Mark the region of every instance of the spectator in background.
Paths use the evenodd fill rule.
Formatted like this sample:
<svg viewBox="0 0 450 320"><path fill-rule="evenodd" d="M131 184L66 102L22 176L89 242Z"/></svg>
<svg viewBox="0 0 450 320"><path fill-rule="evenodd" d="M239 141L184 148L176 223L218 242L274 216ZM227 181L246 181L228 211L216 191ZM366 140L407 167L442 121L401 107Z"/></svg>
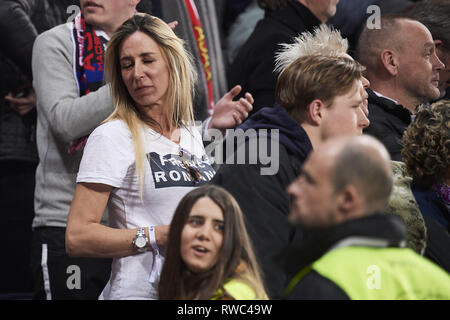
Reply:
<svg viewBox="0 0 450 320"><path fill-rule="evenodd" d="M275 100L276 75L274 71L275 53L279 48L280 43L291 43L293 38L305 31L311 31L317 26L325 22L335 13L338 0L323 0L319 1L299 0L258 0L259 5L265 9L265 17L258 22L253 32L241 49L232 64L228 76L228 83L230 87L240 83L244 92L251 92L255 100L253 107L253 113L261 108L274 105Z"/></svg>
<svg viewBox="0 0 450 320"><path fill-rule="evenodd" d="M436 54L441 61L446 65L440 72L439 77L439 88L441 95L439 97L449 99L450 97L450 92L449 88L450 84L450 21L450 0L429 0L425 1L419 1L405 12L405 15L424 24L429 30L432 35L436 49Z"/></svg>
<svg viewBox="0 0 450 320"><path fill-rule="evenodd" d="M223 24L224 34L223 38L226 55L227 71L234 60L240 48L246 41L253 31L258 21L264 17L264 10L258 6L258 0L249 0L245 1L237 0L224 0L224 11L225 11Z"/></svg>
<svg viewBox="0 0 450 320"><path fill-rule="evenodd" d="M72 22L54 27L37 38L33 51L33 85L37 95L38 124L37 129L37 141L40 161L36 173L35 207L36 213L33 223L32 267L35 280L34 299L96 299L106 283L110 272L111 259L74 259L67 256L65 250L65 230L70 206L75 188L75 180L82 152L77 152L83 145L85 135L89 133L112 112L112 101L108 86L102 86L103 72L103 53L110 35L121 23L134 14L137 1L98 1L94 3L81 0L81 11ZM73 265L79 267L82 286L70 290L65 283L71 274L67 269ZM93 46L89 46L89 40L96 45L97 51L101 52L92 62L87 58L94 54Z"/></svg>
<svg viewBox="0 0 450 320"><path fill-rule="evenodd" d="M38 161L36 146L36 98L32 85L31 58L34 41L37 35L57 24L65 22L68 17L66 11L68 6L79 1L71 0L48 1L44 0L2 0L0 4L0 32L2 40L0 44L0 128L0 205L2 209L0 225L0 249L5 258L0 265L0 293L24 293L29 294L32 290L32 282L29 262L31 246L31 227L34 214L33 205L34 201L35 171ZM14 245L10 242L14 238Z"/></svg>
<svg viewBox="0 0 450 320"><path fill-rule="evenodd" d="M435 100L441 95L438 87L440 71L445 67L436 55L435 45L428 29L420 22L394 15L381 16L381 29L369 29L366 25L359 39L357 50L357 59L367 67L366 75L371 83L371 89L367 89L369 96L369 118L371 122L370 126L366 128L364 132L372 135L381 140L388 150L393 160L401 161L401 139L404 131L411 121L411 117L414 113L414 109L418 104Z"/></svg>
<svg viewBox="0 0 450 320"><path fill-rule="evenodd" d="M361 82L363 67L351 59L339 56L321 56L318 51L316 56L301 56L285 67L278 79L276 93L278 104L262 109L251 117L239 128L245 131L247 138L241 142L232 140L225 143L233 142L234 154L227 154L226 162L219 169L212 182L223 187L233 195L238 202L244 214L249 234L255 246L256 254L266 277L266 287L270 298L281 298L288 277L277 265L273 255L293 243L303 242L303 233L289 225L287 219L290 201L285 192L288 185L299 175L301 166L310 151L328 138L338 135L353 135L362 134L362 129L368 125L368 121L362 109L363 103L363 86ZM262 171L267 165L261 158L252 163L248 158L253 146L267 144L275 139L275 146L271 145L271 168L274 172L262 175ZM241 164L237 160L242 155L246 155L246 164ZM275 131L279 129L279 140ZM266 134L261 129L269 130Z"/></svg>
<svg viewBox="0 0 450 320"><path fill-rule="evenodd" d="M167 243L167 257L164 264L159 285L159 299L187 299L242 300L267 299L257 261L254 255L251 243L246 230L242 213L235 199L225 190L217 186L209 185L191 191L181 200L176 210L170 226L169 235Z"/></svg>
<svg viewBox="0 0 450 320"><path fill-rule="evenodd" d="M450 296L450 277L445 271L408 248L403 248L405 240L405 228L400 218L392 215L380 214L389 197L392 186L392 175L389 155L385 147L373 137L366 136L331 139L314 150L303 165L301 175L288 187L288 192L293 198L289 220L311 231L312 235L310 242L299 248L285 252L285 264L297 272L287 289L288 299L335 299L370 300L439 299L448 300Z"/></svg>
<svg viewBox="0 0 450 320"><path fill-rule="evenodd" d="M427 233L425 256L434 261L450 273L450 100L442 100L429 107L422 107L417 111L415 119L410 125L404 134L403 141L404 146L402 152L403 158L407 171L412 178L411 188L425 222Z"/></svg>

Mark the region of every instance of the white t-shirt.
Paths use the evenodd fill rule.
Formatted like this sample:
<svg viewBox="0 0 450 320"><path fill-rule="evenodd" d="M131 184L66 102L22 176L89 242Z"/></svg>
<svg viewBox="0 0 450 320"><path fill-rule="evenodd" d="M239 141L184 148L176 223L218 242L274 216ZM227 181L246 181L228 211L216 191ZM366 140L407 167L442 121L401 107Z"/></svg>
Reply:
<svg viewBox="0 0 450 320"><path fill-rule="evenodd" d="M136 175L134 147L129 129L123 121L115 120L104 124L95 129L89 137L84 152L76 182L102 183L113 187L108 203L110 226L114 228L127 229L170 224L173 215L177 205L183 196L194 188L211 180L215 173L207 160L200 133L195 128L181 129L180 140L180 146L149 128L145 131L144 149L146 156L143 195L142 202L140 198L139 181ZM153 252L148 252L120 258L113 259L111 276L99 299L157 299L157 281L151 284L149 280L153 265ZM178 156L180 147L188 151L195 159L189 162L200 171L202 181L196 185L191 181L190 176Z"/></svg>

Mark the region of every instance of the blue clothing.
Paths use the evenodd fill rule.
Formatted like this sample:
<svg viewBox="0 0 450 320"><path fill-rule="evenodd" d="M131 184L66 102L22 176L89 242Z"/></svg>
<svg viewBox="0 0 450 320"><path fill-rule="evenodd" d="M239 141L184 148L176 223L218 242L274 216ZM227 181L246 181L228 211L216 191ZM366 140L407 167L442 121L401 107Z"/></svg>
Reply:
<svg viewBox="0 0 450 320"><path fill-rule="evenodd" d="M443 227L449 231L450 213L448 209L443 201L439 196L433 189L424 187L424 186L419 184L417 181L413 181L411 188L418 204L420 210L423 215L427 215L433 218Z"/></svg>
<svg viewBox="0 0 450 320"><path fill-rule="evenodd" d="M249 118L237 128L245 130L252 129L279 129L279 135L280 143L285 146L289 154L302 158L306 158L306 157L312 149L311 143L303 128L289 115L285 109L278 104L275 104L274 107L266 107L261 109Z"/></svg>
<svg viewBox="0 0 450 320"><path fill-rule="evenodd" d="M435 262L448 272L450 272L450 231L449 229L450 213L444 202L434 190L426 187L413 180L411 185L411 189L424 219L427 233L427 237L426 248L424 256Z"/></svg>

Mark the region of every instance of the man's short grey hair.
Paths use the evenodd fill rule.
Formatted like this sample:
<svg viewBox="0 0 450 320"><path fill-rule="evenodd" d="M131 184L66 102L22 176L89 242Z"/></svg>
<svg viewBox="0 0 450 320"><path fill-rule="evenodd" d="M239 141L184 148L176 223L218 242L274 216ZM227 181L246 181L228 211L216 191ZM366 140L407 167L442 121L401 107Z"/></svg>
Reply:
<svg viewBox="0 0 450 320"><path fill-rule="evenodd" d="M428 0L426 1L421 1L416 3L405 12L405 15L410 18L418 21L425 25L431 33L434 40L441 40L446 50L450 50L450 20L449 16L450 12L450 0Z"/></svg>
<svg viewBox="0 0 450 320"><path fill-rule="evenodd" d="M348 49L348 41L342 37L340 32L329 26L323 24L319 27L316 27L313 32L305 32L294 38L294 42L291 44L281 44L281 49L275 54L275 67L274 72L280 74L287 66L300 57L312 55L319 55L335 57L339 57L346 53Z"/></svg>
<svg viewBox="0 0 450 320"><path fill-rule="evenodd" d="M354 185L365 200L367 214L382 211L389 199L393 186L393 180L389 154L384 145L373 137L368 135L362 135L348 138L348 142L342 148L334 161L334 166L332 172L332 181L335 192L339 192L347 185Z"/></svg>

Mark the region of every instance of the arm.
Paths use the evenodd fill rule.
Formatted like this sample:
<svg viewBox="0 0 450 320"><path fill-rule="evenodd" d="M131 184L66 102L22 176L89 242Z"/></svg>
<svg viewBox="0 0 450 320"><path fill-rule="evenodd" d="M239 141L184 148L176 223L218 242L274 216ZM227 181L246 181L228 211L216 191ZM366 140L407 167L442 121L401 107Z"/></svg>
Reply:
<svg viewBox="0 0 450 320"><path fill-rule="evenodd" d="M108 227L100 224L101 218L112 190L111 186L98 183L78 183L75 191L74 198L69 213L66 234L66 248L68 255L73 256L108 258L121 257L136 254L137 252L133 245L133 240L136 235L136 229L117 229ZM168 226L155 226L155 234L157 245L162 247L166 243L168 231ZM150 242L147 249L152 250ZM148 238L148 226L145 231Z"/></svg>
<svg viewBox="0 0 450 320"><path fill-rule="evenodd" d="M27 1L2 0L0 3L0 33L2 36L2 40L0 43L0 49L5 52L8 57L19 67L21 71L31 79L31 60L33 44L37 36L37 31L30 19L31 9L31 5L35 2Z"/></svg>
<svg viewBox="0 0 450 320"><path fill-rule="evenodd" d="M113 111L113 104L109 90L109 86L105 85L98 90L83 97L79 97L73 69L73 45L68 25L63 25L42 34L36 39L33 51L33 58L32 62L34 79L33 83L37 98L37 110L47 119L53 133L63 141L68 142L88 134Z"/></svg>

